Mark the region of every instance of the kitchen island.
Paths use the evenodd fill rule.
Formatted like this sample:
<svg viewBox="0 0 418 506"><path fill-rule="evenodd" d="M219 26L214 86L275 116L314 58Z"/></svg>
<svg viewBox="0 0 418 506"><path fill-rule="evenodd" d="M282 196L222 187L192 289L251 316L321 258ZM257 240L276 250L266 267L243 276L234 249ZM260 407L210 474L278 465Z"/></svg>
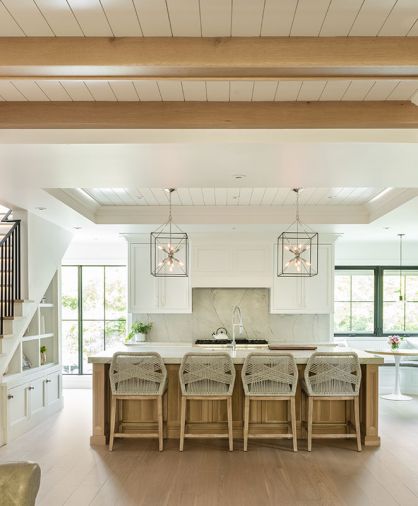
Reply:
<svg viewBox="0 0 418 506"><path fill-rule="evenodd" d="M103 445L107 443L109 434L110 404L111 395L109 377L109 365L114 351L154 351L160 353L166 365L168 374L168 390L164 400L165 435L169 438L178 438L180 423L180 403L181 395L178 371L184 353L212 351L214 349L193 347L189 344L173 344L156 342L141 344L137 346L122 346L117 350L107 350L89 358L89 362L93 364L93 407L92 434L90 439L91 445ZM360 391L360 413L362 438L364 446L380 446L380 439L378 429L378 366L384 363L382 358L359 350L330 346L318 346L318 351L355 351L359 356L362 372L362 381ZM227 423L226 403L221 401L190 401L188 405L187 421L190 432L209 434L224 431ZM350 402L342 401L318 401L315 405L313 424L313 433L329 432L345 433L353 415ZM256 401L252 404L250 416L251 430L255 432L277 432L277 426L286 433L289 413L286 404L272 401ZM125 400L118 414L121 426L125 432L133 431L154 432L156 424L156 407L154 402ZM228 349L219 351L226 351L231 354L237 373L233 396L233 416L234 438L242 438L244 393L241 382L241 368L247 354L258 350L238 350L234 352ZM306 364L313 351L297 350L292 352L298 365L299 373L299 383L296 396L296 409L298 438L305 438L305 432L301 422L306 420L306 408L300 385Z"/></svg>

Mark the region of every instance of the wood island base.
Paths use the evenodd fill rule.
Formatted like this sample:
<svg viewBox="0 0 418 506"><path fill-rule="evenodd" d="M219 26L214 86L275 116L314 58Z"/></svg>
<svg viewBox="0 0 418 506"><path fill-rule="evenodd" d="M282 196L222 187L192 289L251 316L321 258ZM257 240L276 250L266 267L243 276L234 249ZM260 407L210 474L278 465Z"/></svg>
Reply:
<svg viewBox="0 0 418 506"><path fill-rule="evenodd" d="M380 439L378 429L378 364L362 364L362 382L360 392L360 414L362 441L365 446L380 446ZM93 363L93 417L92 434L90 440L91 445L106 445L109 438L110 404L111 395L109 379L109 363ZM225 402L217 401L189 401L187 407L188 432L199 434L215 434L227 430L227 411ZM337 400L333 401L319 401L315 403L313 423L313 432L318 434L330 432L345 434L353 418L352 402ZM271 401L253 401L251 405L250 420L250 429L251 433L287 432L289 416L287 403ZM155 402L125 400L117 413L121 431L132 432L154 433L157 425L157 415ZM165 438L178 439L180 434L180 417L181 395L179 380L179 364L168 364L168 391L164 401ZM243 431L244 395L240 376L242 365L236 364L237 373L232 402L234 438L242 439ZM306 420L306 403L299 384L296 397L297 435L299 439L307 439L301 422ZM299 365L299 378L303 377L305 365Z"/></svg>

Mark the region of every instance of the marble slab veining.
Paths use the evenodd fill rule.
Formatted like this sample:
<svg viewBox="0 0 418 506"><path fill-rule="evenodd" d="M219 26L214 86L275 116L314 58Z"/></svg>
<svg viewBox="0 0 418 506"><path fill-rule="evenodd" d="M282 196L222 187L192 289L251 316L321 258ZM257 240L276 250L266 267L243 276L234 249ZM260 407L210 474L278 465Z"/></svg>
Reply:
<svg viewBox="0 0 418 506"><path fill-rule="evenodd" d="M194 288L193 293L193 303L192 314L136 314L132 316L133 321L153 321L153 328L148 337L149 341L184 342L192 342L196 339L210 338L213 331L220 327L225 327L231 336L231 320L233 307L238 304L242 311L246 335L250 338L263 339L276 342L299 343L314 342L329 342L331 338L330 333L330 316L321 314L317 315L282 315L269 313L269 289L265 288Z"/></svg>

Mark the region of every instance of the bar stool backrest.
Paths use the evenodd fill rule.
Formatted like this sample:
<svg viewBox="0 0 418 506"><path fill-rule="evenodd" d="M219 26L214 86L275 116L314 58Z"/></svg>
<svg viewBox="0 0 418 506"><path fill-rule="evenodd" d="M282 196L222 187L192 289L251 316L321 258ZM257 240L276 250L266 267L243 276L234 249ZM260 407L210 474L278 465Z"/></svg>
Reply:
<svg viewBox="0 0 418 506"><path fill-rule="evenodd" d="M357 396L359 392L361 380L361 368L357 354L353 352L316 352L311 355L306 366L304 375L306 387L309 395L326 396Z"/></svg>
<svg viewBox="0 0 418 506"><path fill-rule="evenodd" d="M206 396L227 395L232 395L235 378L235 368L229 354L225 353L203 353L196 352L185 354L183 358L179 372L179 376L182 393L184 395Z"/></svg>
<svg viewBox="0 0 418 506"><path fill-rule="evenodd" d="M245 360L242 371L242 378L245 395L274 396L295 395L298 381L298 369L293 355L289 353L250 353Z"/></svg>
<svg viewBox="0 0 418 506"><path fill-rule="evenodd" d="M109 374L112 394L123 395L163 395L167 381L167 371L161 356L157 353L153 352L116 352L112 358Z"/></svg>

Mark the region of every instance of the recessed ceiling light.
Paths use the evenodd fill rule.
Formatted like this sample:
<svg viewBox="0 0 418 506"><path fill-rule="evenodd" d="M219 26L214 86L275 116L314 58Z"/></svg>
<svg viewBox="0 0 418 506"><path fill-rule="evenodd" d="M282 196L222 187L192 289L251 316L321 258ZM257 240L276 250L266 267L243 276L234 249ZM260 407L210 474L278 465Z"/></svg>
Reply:
<svg viewBox="0 0 418 506"><path fill-rule="evenodd" d="M35 208L40 211L44 211L48 208L45 207L39 206Z"/></svg>
<svg viewBox="0 0 418 506"><path fill-rule="evenodd" d="M243 179L247 177L246 176L245 174L236 174L232 176L237 180Z"/></svg>
<svg viewBox="0 0 418 506"><path fill-rule="evenodd" d="M80 226L74 226L73 229L78 230L82 229L82 227Z"/></svg>

